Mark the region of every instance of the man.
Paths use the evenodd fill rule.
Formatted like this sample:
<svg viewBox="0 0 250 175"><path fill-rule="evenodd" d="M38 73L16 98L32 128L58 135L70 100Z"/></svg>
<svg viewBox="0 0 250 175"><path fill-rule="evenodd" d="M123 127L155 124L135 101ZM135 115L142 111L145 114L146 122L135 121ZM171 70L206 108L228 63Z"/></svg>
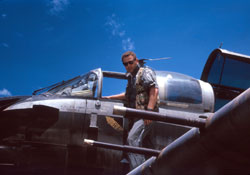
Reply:
<svg viewBox="0 0 250 175"><path fill-rule="evenodd" d="M127 71L128 75L128 82L126 90L126 93L123 93L111 96L105 97L111 99L117 99L126 100L128 107L133 108L154 111L158 111L159 102L158 91L158 85L157 85L155 72L151 69L147 67L141 67L135 53L131 51L126 51L122 56L122 61ZM138 119L133 125L128 135L127 141L130 146L138 146L136 147L142 146L142 142L145 137L149 132L153 126L153 122L150 120L146 120ZM143 163L145 159L143 155L136 154L128 153L130 164L131 170Z"/></svg>

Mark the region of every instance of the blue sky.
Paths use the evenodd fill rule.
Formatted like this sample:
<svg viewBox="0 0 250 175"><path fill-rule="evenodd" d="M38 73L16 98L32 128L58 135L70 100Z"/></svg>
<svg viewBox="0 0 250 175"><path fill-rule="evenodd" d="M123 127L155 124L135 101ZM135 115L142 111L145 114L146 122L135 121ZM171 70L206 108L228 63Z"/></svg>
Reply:
<svg viewBox="0 0 250 175"><path fill-rule="evenodd" d="M98 0L0 0L0 96L29 95L35 90L82 74L99 67L105 70L121 72L125 71L120 58L123 52L133 49L139 58L150 58L169 57L173 59L160 61L148 62L149 66L157 70L165 70L177 72L200 78L204 66L209 54L223 42L222 48L243 54L250 55L250 0L211 0L207 1L203 0L138 0L134 1L130 0ZM103 93L107 95L123 91L124 86L112 83L110 89Z"/></svg>

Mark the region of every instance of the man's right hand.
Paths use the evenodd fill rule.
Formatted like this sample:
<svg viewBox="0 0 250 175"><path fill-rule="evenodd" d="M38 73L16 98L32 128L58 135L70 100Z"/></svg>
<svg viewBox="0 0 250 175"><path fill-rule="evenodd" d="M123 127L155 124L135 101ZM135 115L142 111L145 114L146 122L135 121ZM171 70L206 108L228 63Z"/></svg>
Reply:
<svg viewBox="0 0 250 175"><path fill-rule="evenodd" d="M144 120L144 125L148 125L152 123L152 120Z"/></svg>

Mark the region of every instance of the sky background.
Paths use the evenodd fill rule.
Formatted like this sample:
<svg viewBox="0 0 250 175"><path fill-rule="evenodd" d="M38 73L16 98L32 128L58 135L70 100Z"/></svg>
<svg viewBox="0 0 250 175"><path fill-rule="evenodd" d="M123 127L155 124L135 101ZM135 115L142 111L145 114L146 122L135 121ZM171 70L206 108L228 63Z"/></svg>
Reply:
<svg viewBox="0 0 250 175"><path fill-rule="evenodd" d="M128 50L134 51L139 58L149 58L170 57L173 59L150 62L146 64L156 70L164 70L177 72L189 75L195 78L199 79L209 54L223 42L222 48L235 52L250 55L250 0L188 0L92 0L0 0L0 96L31 95L34 90L45 87L60 81L69 79L97 68L101 68L107 71L126 72L121 62L121 54ZM125 84L107 83L103 85L112 87L103 91L104 95L123 92Z"/></svg>

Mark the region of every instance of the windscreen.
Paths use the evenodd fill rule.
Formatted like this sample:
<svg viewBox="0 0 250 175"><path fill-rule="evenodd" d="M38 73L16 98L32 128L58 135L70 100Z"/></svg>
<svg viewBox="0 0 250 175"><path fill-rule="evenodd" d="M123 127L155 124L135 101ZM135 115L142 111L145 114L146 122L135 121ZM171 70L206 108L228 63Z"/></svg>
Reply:
<svg viewBox="0 0 250 175"><path fill-rule="evenodd" d="M47 94L59 96L70 96L89 97L94 97L95 95L96 88L98 83L98 77L94 72L90 72L90 73L80 76L71 80L70 80L63 82L57 86L52 88L43 94Z"/></svg>

